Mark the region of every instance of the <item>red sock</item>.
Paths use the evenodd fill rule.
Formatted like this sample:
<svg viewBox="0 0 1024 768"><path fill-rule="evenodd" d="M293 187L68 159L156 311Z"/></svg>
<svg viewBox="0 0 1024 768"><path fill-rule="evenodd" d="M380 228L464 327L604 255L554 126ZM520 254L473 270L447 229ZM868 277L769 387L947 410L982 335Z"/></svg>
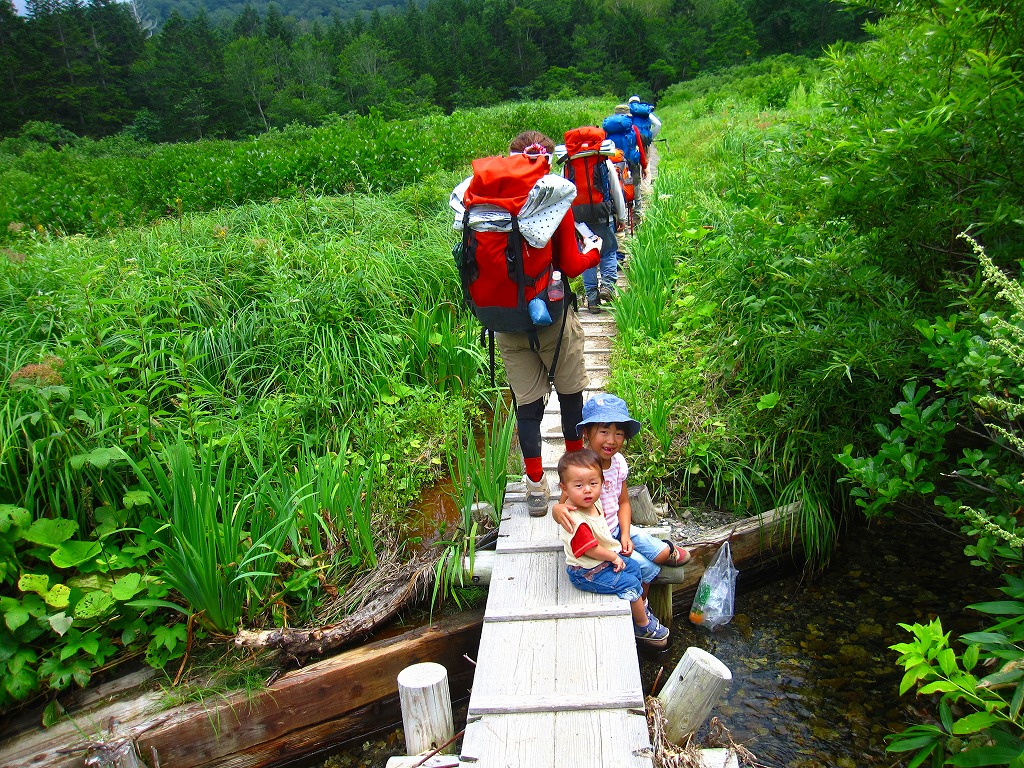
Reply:
<svg viewBox="0 0 1024 768"><path fill-rule="evenodd" d="M543 468L542 457L524 457L526 473L529 478L532 482L539 482L542 478L544 474Z"/></svg>
<svg viewBox="0 0 1024 768"><path fill-rule="evenodd" d="M582 438L575 440L566 440L565 443L566 448L566 452L572 452L582 450L584 446L584 442Z"/></svg>

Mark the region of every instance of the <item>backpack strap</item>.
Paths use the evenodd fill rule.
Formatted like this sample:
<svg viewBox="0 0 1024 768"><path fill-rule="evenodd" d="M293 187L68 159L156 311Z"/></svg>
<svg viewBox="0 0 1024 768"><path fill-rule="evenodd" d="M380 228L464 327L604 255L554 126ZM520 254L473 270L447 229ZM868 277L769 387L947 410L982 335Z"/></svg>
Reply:
<svg viewBox="0 0 1024 768"><path fill-rule="evenodd" d="M551 365L548 372L548 385L549 389L554 386L555 375L566 324L567 318L570 310L567 306L563 307L562 318L559 333L554 352ZM577 306L577 298L574 292L571 292L571 299L572 311L576 312ZM565 299L569 299L566 295Z"/></svg>

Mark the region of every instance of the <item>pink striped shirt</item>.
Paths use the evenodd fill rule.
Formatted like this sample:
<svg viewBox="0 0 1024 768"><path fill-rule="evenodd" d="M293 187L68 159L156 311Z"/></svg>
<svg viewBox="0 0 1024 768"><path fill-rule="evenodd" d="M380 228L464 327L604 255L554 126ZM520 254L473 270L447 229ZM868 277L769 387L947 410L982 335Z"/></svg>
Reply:
<svg viewBox="0 0 1024 768"><path fill-rule="evenodd" d="M615 453L611 459L611 467L603 471L604 481L600 496L601 505L609 528L613 534L617 536L619 525L618 513L619 509L619 500L628 472L627 463L620 453Z"/></svg>

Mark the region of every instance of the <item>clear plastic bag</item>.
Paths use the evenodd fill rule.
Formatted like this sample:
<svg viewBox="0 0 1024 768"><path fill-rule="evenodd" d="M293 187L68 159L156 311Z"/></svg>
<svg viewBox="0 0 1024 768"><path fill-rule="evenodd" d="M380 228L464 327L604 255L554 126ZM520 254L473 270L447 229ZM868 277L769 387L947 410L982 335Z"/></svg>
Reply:
<svg viewBox="0 0 1024 768"><path fill-rule="evenodd" d="M738 572L732 561L730 544L727 542L721 546L712 563L704 573L698 586L689 617L694 624L713 630L731 621L734 614L735 583Z"/></svg>

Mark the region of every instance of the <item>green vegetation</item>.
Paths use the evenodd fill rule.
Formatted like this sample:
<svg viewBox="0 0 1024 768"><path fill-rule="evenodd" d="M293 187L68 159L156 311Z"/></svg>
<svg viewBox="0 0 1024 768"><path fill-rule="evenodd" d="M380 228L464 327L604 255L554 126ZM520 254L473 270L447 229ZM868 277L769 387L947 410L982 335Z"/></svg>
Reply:
<svg viewBox="0 0 1024 768"><path fill-rule="evenodd" d="M437 595L458 589L454 568L487 521L471 513L473 499L499 504L512 423L502 407L486 427L483 356L460 308L445 199L472 156L498 151L522 127L551 133L599 119L612 102L561 101L387 122L383 114L340 119L316 129L293 127L244 142L154 148L122 137L87 143L46 124L5 145L0 211L9 223L0 269L0 355L6 380L0 389L0 663L7 666L0 706L88 680L95 668L138 651L157 667L182 654L190 630L169 607L189 614L196 634L315 620L327 594L411 551L401 532L411 499L447 467L463 517L438 546ZM745 514L797 501L801 512L794 531L816 565L825 564L847 514L932 517L962 528L975 563L1004 573L1006 599L972 606L990 624L953 642L935 620L895 648L906 671L903 689L929 696L936 712L891 741L915 765L1020 765L1022 752L1020 510L1024 502L1024 443L1019 428L1024 381L1024 298L1019 283L1024 145L1018 118L1021 94L1019 3L886 2L870 43L833 49L822 61L787 55L676 84L665 92L658 183L627 261L631 288L615 304L620 331L611 384L646 427L630 446L636 478L670 501L721 505ZM471 83L451 87L469 101Z"/></svg>
<svg viewBox="0 0 1024 768"><path fill-rule="evenodd" d="M0 241L16 242L31 235L90 233L249 202L323 194L399 192L418 207L433 210L451 192L453 172L464 174L474 156L501 153L509 138L528 125L560 137L567 127L588 123L611 106L600 102L563 102L554 104L520 103L467 113L388 122L377 116L340 119L317 129L296 127L240 142L210 141L173 145L149 145L119 138L95 142L86 140L59 151L40 143L7 142L18 154L6 156L0 172Z"/></svg>
<svg viewBox="0 0 1024 768"><path fill-rule="evenodd" d="M192 216L96 239L39 237L26 229L0 262L0 359L5 373L0 397L0 544L3 548L0 646L5 672L0 706L26 699L40 689L86 684L93 670L127 654L145 652L149 663L160 667L184 652L187 629L164 610L169 607L196 616L194 632L232 633L240 626L313 622L328 593L341 594L353 576L409 555L401 544L407 506L460 445L459 425L478 421L484 357L458 305L458 285L450 258L450 222L434 213L425 219L393 198L352 194L344 197L307 197Z"/></svg>
<svg viewBox="0 0 1024 768"><path fill-rule="evenodd" d="M939 623L906 627L913 639L895 646L906 673L901 691L934 697L935 715L892 738L890 750L911 753L909 765L1020 765L1024 751L1020 615L1024 615L1019 520L1024 484L1024 452L1019 426L1024 365L1019 253L1024 200L1017 173L1024 151L1017 125L1021 90L1019 4L917 2L886 3L872 42L835 50L817 65L787 57L673 86L659 109L666 126L657 193L628 263L634 295L621 302L618 315L625 326L616 360L614 385L649 428L633 446L639 476L685 501L701 500L755 511L797 500L802 510L797 532L814 560L825 562L845 513L862 510L869 516L943 516L971 540L965 551L975 564L1004 573L1006 599L970 605L989 621L954 644Z"/></svg>

